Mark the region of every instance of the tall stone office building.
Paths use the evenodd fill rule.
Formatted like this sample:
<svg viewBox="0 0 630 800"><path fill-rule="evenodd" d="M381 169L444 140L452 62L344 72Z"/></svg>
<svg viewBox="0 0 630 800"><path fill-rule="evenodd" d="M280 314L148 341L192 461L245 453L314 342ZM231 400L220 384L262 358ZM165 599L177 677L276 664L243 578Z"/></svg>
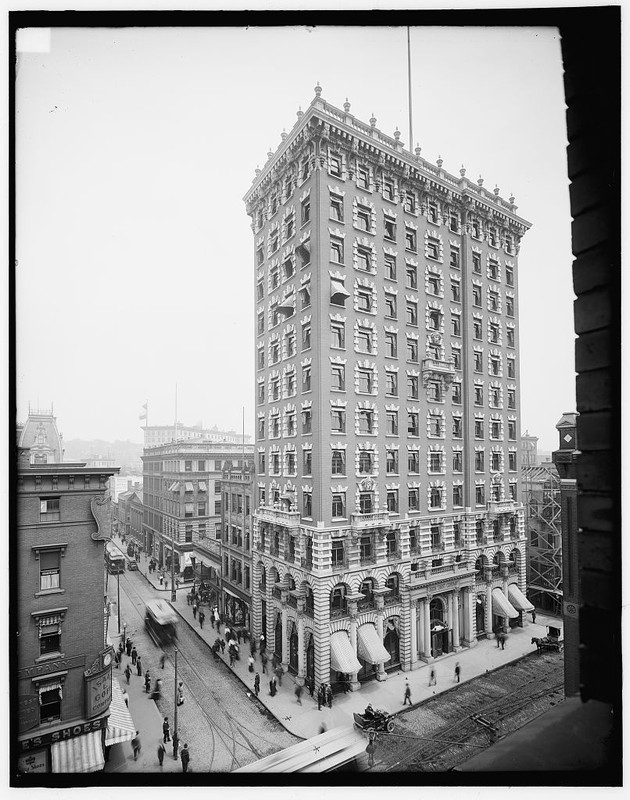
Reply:
<svg viewBox="0 0 630 800"><path fill-rule="evenodd" d="M391 137L352 116L347 101L342 110L325 102L318 85L312 102L267 161L244 198L253 227L256 292L257 467L254 530L253 632L265 634L269 647L298 678L335 684L347 679L355 690L368 679L385 680L391 668L410 670L521 620L526 608L524 518L519 489L518 249L529 223L517 215L514 201L467 179L463 167L458 177L404 149L398 130Z"/></svg>

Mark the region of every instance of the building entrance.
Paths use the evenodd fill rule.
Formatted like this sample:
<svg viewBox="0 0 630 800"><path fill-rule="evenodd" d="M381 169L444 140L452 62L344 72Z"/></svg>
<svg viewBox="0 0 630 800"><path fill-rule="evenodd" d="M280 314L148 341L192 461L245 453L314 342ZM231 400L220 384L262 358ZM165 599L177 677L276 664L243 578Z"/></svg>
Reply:
<svg viewBox="0 0 630 800"><path fill-rule="evenodd" d="M485 614L483 602L481 598L477 596L476 601L476 630L477 638L483 638L485 635Z"/></svg>
<svg viewBox="0 0 630 800"><path fill-rule="evenodd" d="M289 669L293 674L297 674L298 668L298 633L294 630L291 634L289 642Z"/></svg>
<svg viewBox="0 0 630 800"><path fill-rule="evenodd" d="M309 680L314 682L315 676L314 641L311 633L309 641L306 652L306 675Z"/></svg>
<svg viewBox="0 0 630 800"><path fill-rule="evenodd" d="M387 670L395 668L400 666L400 658L399 637L397 631L394 629L389 629L384 640L384 646L390 655L390 660L385 663L385 669Z"/></svg>
<svg viewBox="0 0 630 800"><path fill-rule="evenodd" d="M435 658L450 652L450 631L441 621L431 620L431 655Z"/></svg>
<svg viewBox="0 0 630 800"><path fill-rule="evenodd" d="M279 613L276 620L274 640L274 651L277 657L281 660L282 656L282 625L281 616Z"/></svg>

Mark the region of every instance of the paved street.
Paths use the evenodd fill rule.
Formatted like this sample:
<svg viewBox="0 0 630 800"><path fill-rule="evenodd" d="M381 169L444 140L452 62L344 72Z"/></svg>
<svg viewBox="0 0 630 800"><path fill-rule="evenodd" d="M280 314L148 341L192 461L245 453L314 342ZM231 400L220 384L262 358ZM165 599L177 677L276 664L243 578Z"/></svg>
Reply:
<svg viewBox="0 0 630 800"><path fill-rule="evenodd" d="M198 772L219 772L230 771L299 741L281 726L263 707L248 696L246 688L223 662L215 662L204 640L199 638L187 625L180 623L178 631L178 681L183 681L185 701L178 709L178 727L180 744L188 743L191 754L190 770ZM139 572L125 572L120 577L121 623L127 622L127 635L131 637L154 681L157 676L163 678L163 695L157 706L144 691L144 679L133 673L128 688L123 671L129 659L125 656L120 670L114 669L114 675L128 691L130 712L141 734L142 751L138 761L134 762L131 745L127 742L113 747L106 771L158 772L157 746L161 738L163 717L168 715L172 732L174 728L175 651L173 647L167 648L164 669L159 668L162 649L156 646L144 629L144 608L147 600L162 594L150 585ZM161 769L165 771L181 771L181 763L172 759L172 746L167 744L168 754ZM117 608L113 608L109 634L116 647L118 642ZM109 576L109 598L116 599L116 579Z"/></svg>

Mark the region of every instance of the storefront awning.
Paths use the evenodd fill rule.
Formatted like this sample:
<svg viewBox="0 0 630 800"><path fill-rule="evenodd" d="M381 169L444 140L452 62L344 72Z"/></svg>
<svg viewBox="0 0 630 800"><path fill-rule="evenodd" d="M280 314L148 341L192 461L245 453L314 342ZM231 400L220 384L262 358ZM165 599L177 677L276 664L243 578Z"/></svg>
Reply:
<svg viewBox="0 0 630 800"><path fill-rule="evenodd" d="M185 492L192 492L194 491L192 482L185 482Z"/></svg>
<svg viewBox="0 0 630 800"><path fill-rule="evenodd" d="M502 591L500 589L496 588L492 590L492 604L494 613L499 616L511 618L515 618L519 616L519 614Z"/></svg>
<svg viewBox="0 0 630 800"><path fill-rule="evenodd" d="M110 715L108 719L108 724L105 737L105 744L108 746L117 743L131 740L135 735L135 726L132 718L122 696L122 691L116 679L112 679L112 697L110 707Z"/></svg>
<svg viewBox="0 0 630 800"><path fill-rule="evenodd" d="M178 491L179 487L179 482L173 482L170 486L168 491Z"/></svg>
<svg viewBox="0 0 630 800"><path fill-rule="evenodd" d="M247 602L244 598L224 587L223 586L223 591L228 595L238 600L239 602L248 604L247 603Z"/></svg>
<svg viewBox="0 0 630 800"><path fill-rule="evenodd" d="M360 658L369 663L374 664L381 662L386 662L390 660L391 656L381 641L377 631L373 624L370 623L359 626L358 631L357 647Z"/></svg>
<svg viewBox="0 0 630 800"><path fill-rule="evenodd" d="M534 606L520 590L516 584L510 584L508 587L508 597L511 604L517 609L521 611L530 611L534 610Z"/></svg>
<svg viewBox="0 0 630 800"><path fill-rule="evenodd" d="M199 481L199 491L207 492L207 486L205 481Z"/></svg>
<svg viewBox="0 0 630 800"><path fill-rule="evenodd" d="M345 288L343 281L335 278L331 278L330 293L330 297L331 301L339 303L340 302L344 302L346 298L350 297L350 293Z"/></svg>
<svg viewBox="0 0 630 800"><path fill-rule="evenodd" d="M186 552L182 554L182 562L184 567L192 566L192 553L190 552Z"/></svg>
<svg viewBox="0 0 630 800"><path fill-rule="evenodd" d="M352 674L361 670L361 665L357 658L347 633L343 631L338 631L332 634L330 641L331 645L331 668L338 672L347 673Z"/></svg>
<svg viewBox="0 0 630 800"><path fill-rule="evenodd" d="M52 773L85 773L98 771L103 769L105 763L102 745L102 731L98 730L87 734L56 743L51 746L52 768Z"/></svg>

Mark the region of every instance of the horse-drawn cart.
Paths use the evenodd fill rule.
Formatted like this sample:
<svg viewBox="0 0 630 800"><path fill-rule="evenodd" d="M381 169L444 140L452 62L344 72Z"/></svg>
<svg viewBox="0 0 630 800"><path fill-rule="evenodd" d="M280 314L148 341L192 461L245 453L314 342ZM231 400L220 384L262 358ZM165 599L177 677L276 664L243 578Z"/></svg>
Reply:
<svg viewBox="0 0 630 800"><path fill-rule="evenodd" d="M548 651L561 652L563 648L563 641L553 636L546 636L541 638L537 637L532 637L531 643L536 644L538 653L540 654Z"/></svg>
<svg viewBox="0 0 630 800"><path fill-rule="evenodd" d="M390 733L394 731L394 715L378 709L372 709L368 706L364 714L353 712L354 722L359 728L368 731L386 731Z"/></svg>

